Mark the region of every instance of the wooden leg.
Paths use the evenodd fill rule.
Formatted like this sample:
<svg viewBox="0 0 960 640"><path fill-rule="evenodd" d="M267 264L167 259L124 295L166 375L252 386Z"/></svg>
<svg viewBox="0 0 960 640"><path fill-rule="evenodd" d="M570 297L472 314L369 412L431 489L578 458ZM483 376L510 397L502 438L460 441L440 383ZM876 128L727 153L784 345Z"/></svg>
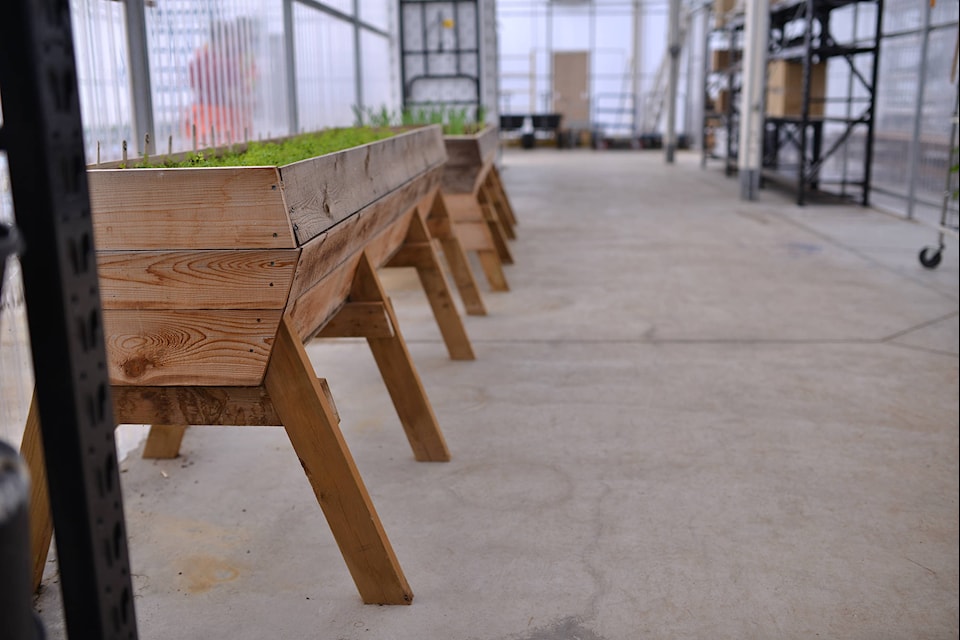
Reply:
<svg viewBox="0 0 960 640"><path fill-rule="evenodd" d="M461 318L456 308L436 253L426 227L419 215L413 215L404 244L386 266L391 267L415 267L452 360L474 360L475 356Z"/></svg>
<svg viewBox="0 0 960 640"><path fill-rule="evenodd" d="M496 291L509 291L509 286L502 268L502 263L496 250L478 250L477 253L479 260L491 290Z"/></svg>
<svg viewBox="0 0 960 640"><path fill-rule="evenodd" d="M411 604L413 596L339 428L336 418L316 376L296 331L285 319L280 326L266 374L264 383L304 469L362 598L367 604Z"/></svg>
<svg viewBox="0 0 960 640"><path fill-rule="evenodd" d="M25 461L30 473L30 494L29 511L31 550L33 561L32 588L35 592L41 583L53 533L53 523L50 508L47 478L40 430L39 413L36 392L34 393L29 410L21 447L21 454Z"/></svg>
<svg viewBox="0 0 960 640"><path fill-rule="evenodd" d="M486 188L482 185L477 195L483 214L485 220L490 230L491 235L500 260L504 264L513 264L513 259L507 241L507 235L501 223L493 209L492 202Z"/></svg>
<svg viewBox="0 0 960 640"><path fill-rule="evenodd" d="M183 437L187 429L187 425L177 425L155 424L150 427L147 439L144 446L142 457L146 459L172 459L178 456Z"/></svg>
<svg viewBox="0 0 960 640"><path fill-rule="evenodd" d="M495 194L503 205L508 218L509 218L511 226L515 227L518 223L514 210L510 202L505 190L496 165L494 164L489 173L489 178L493 186Z"/></svg>
<svg viewBox="0 0 960 640"><path fill-rule="evenodd" d="M367 340L412 448L416 461L449 461L450 455L430 403L401 333L391 305L383 290L371 261L364 254L361 258L350 294L350 302L383 302L395 332L392 337L368 337Z"/></svg>
<svg viewBox="0 0 960 640"><path fill-rule="evenodd" d="M486 315L486 309L463 247L452 228L452 223L442 197L438 192L435 197L429 214L427 218L427 224L431 237L439 241L447 264L466 310L469 315Z"/></svg>
<svg viewBox="0 0 960 640"><path fill-rule="evenodd" d="M501 198L493 177L494 168L491 168L485 179L484 184L492 209L501 225L505 234L508 239L516 239L516 235L513 218L508 211L508 205Z"/></svg>

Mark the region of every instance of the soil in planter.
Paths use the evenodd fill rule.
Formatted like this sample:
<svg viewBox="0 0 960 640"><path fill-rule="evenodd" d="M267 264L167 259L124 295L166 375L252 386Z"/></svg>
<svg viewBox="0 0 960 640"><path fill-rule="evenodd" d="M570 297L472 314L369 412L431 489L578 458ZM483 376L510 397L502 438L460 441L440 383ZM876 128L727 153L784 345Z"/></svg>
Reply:
<svg viewBox="0 0 960 640"><path fill-rule="evenodd" d="M332 129L294 136L277 142L249 142L243 151L234 152L227 150L219 154L209 150L189 154L184 158L175 160L158 158L154 161L139 162L130 166L137 168L179 168L202 167L247 166L281 166L290 164L306 159L340 151L394 136L396 132L389 129L368 127Z"/></svg>

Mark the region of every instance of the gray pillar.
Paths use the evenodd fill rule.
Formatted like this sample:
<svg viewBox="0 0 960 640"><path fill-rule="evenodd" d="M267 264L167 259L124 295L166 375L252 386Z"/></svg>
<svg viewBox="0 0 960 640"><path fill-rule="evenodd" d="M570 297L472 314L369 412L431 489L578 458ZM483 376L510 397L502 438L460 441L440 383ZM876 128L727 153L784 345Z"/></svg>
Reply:
<svg viewBox="0 0 960 640"><path fill-rule="evenodd" d="M769 23L769 0L747 0L746 5L742 81L739 110L740 114L738 154L738 169L740 178L741 200L756 200L762 166L762 147L764 123L764 99Z"/></svg>
<svg viewBox="0 0 960 640"><path fill-rule="evenodd" d="M145 18L145 3L141 0L128 0L125 4L126 35L131 83L130 86L133 110L132 117L133 136L138 154L155 154L155 131L153 113L150 75ZM145 148L145 139L150 140Z"/></svg>
<svg viewBox="0 0 960 640"><path fill-rule="evenodd" d="M286 81L288 133L294 135L299 133L299 124L297 98L294 33L293 24L293 0L283 0L284 37L285 63L285 75Z"/></svg>
<svg viewBox="0 0 960 640"><path fill-rule="evenodd" d="M679 34L680 6L681 0L670 0L669 8L668 45L668 53L670 57L667 97L667 114L665 140L666 163L673 163L676 149L676 124L677 88L679 72L679 61L681 49Z"/></svg>

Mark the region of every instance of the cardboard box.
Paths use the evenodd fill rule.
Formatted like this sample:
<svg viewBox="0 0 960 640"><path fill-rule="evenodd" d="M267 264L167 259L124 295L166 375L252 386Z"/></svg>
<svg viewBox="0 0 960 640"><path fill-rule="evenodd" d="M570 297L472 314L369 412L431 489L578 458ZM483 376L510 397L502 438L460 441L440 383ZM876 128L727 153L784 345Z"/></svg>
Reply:
<svg viewBox="0 0 960 640"><path fill-rule="evenodd" d="M724 114L728 113L730 105L730 93L728 89L721 89L718 93L714 106L714 111L717 113Z"/></svg>
<svg viewBox="0 0 960 640"><path fill-rule="evenodd" d="M803 64L798 62L779 60L768 61L767 76L766 115L772 117L800 117L802 113L803 91ZM822 62L811 66L809 116L814 118L824 116L824 100L826 89L826 64Z"/></svg>
<svg viewBox="0 0 960 640"><path fill-rule="evenodd" d="M711 53L711 70L716 71L724 71L730 66L731 60L730 50L725 49L714 49Z"/></svg>

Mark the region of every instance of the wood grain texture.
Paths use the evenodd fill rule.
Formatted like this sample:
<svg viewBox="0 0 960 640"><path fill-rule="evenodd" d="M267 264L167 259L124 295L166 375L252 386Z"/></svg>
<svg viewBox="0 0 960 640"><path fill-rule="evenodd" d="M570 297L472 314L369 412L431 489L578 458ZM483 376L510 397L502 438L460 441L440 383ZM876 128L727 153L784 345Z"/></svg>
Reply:
<svg viewBox="0 0 960 640"><path fill-rule="evenodd" d="M365 145L280 167L284 193L297 241L302 245L334 225L402 186L418 175L443 164L446 158L440 126L435 125L417 129Z"/></svg>
<svg viewBox="0 0 960 640"><path fill-rule="evenodd" d="M53 523L50 508L48 483L43 448L36 391L34 391L28 413L20 448L20 452L30 473L30 491L28 512L30 531L30 540L32 559L32 588L35 593L40 587L53 533Z"/></svg>
<svg viewBox="0 0 960 640"><path fill-rule="evenodd" d="M442 193L438 191L426 207L421 209L430 237L439 242L446 262L468 315L486 315L486 310L463 246L453 228L453 224L449 216Z"/></svg>
<svg viewBox="0 0 960 640"><path fill-rule="evenodd" d="M415 207L411 209L385 227L364 246L363 250L374 265L378 268L387 264L392 256L403 244L412 220L419 217Z"/></svg>
<svg viewBox="0 0 960 640"><path fill-rule="evenodd" d="M482 221L486 220L476 195L472 192L468 194L450 194L444 193L444 198L447 210L451 219L454 223L463 222Z"/></svg>
<svg viewBox="0 0 960 640"><path fill-rule="evenodd" d="M517 226L518 222L515 212L507 194L498 169L495 163L491 168L487 178L495 194L504 207L512 226Z"/></svg>
<svg viewBox="0 0 960 640"><path fill-rule="evenodd" d="M306 342L320 330L347 300L352 284L353 276L361 254L357 252L336 267L321 280L289 303L285 315L298 334L302 341Z"/></svg>
<svg viewBox="0 0 960 640"><path fill-rule="evenodd" d="M375 264L363 253L355 273L350 296L350 302L381 302L385 305L395 332L394 336L389 338L368 338L367 341L390 395L415 457L419 461L447 461L451 457L428 398L408 350L392 307L377 276Z"/></svg>
<svg viewBox="0 0 960 640"><path fill-rule="evenodd" d="M115 417L119 424L155 424L205 426L280 426L281 422L266 391L262 386L242 387L167 387L145 386L113 386L112 391Z"/></svg>
<svg viewBox="0 0 960 640"><path fill-rule="evenodd" d="M111 383L115 385L138 385L183 386L200 385L247 386L259 384L262 380L281 314L278 310L168 311L108 310L103 312L104 330L107 341L108 366Z"/></svg>
<svg viewBox="0 0 960 640"><path fill-rule="evenodd" d="M415 267L450 356L454 360L474 360L475 356L467 333L453 299L434 246L428 234L427 227L418 213L412 217L404 243L388 264L410 266Z"/></svg>
<svg viewBox="0 0 960 640"><path fill-rule="evenodd" d="M389 315L384 304L379 302L347 302L339 310L324 326L317 335L318 338L347 338L362 337L389 338L394 336L394 329Z"/></svg>
<svg viewBox="0 0 960 640"><path fill-rule="evenodd" d="M88 172L89 188L97 250L257 249L297 247L283 200L278 169L270 167L229 167L225 168L139 169L92 170Z"/></svg>
<svg viewBox="0 0 960 640"><path fill-rule="evenodd" d="M445 193L474 193L493 163L499 141L499 135L497 127L488 127L477 134L468 136L444 136L444 143L448 157L443 180L443 189Z"/></svg>
<svg viewBox="0 0 960 640"><path fill-rule="evenodd" d="M411 604L413 595L339 428L337 417L322 390L301 341L294 328L285 321L279 327L276 346L264 382L338 545L363 601L370 604Z"/></svg>
<svg viewBox="0 0 960 640"><path fill-rule="evenodd" d="M388 195L366 207L304 245L292 288L290 297L292 302L314 286L342 262L360 251L377 235L397 218L407 213L420 201L438 188L443 168L435 167L403 185Z"/></svg>
<svg viewBox="0 0 960 640"><path fill-rule="evenodd" d="M173 459L178 456L183 439L188 426L184 424L151 424L141 457L147 459Z"/></svg>
<svg viewBox="0 0 960 640"><path fill-rule="evenodd" d="M102 303L105 309L284 309L300 253L299 249L277 250L195 251L103 251L97 253Z"/></svg>

